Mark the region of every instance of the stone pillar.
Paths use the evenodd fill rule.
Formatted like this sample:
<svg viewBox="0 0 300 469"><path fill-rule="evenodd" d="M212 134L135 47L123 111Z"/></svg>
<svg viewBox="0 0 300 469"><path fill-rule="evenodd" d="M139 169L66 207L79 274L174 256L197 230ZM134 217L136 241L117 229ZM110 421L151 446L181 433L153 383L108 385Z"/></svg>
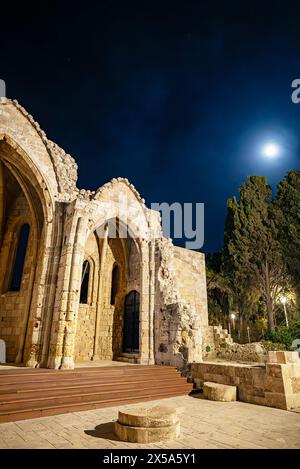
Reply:
<svg viewBox="0 0 300 469"><path fill-rule="evenodd" d="M148 244L146 240L142 239L140 243L141 253L141 280L140 303L140 364L149 364L149 350L150 346L149 339L149 248Z"/></svg>
<svg viewBox="0 0 300 469"><path fill-rule="evenodd" d="M65 204L57 203L52 225L52 231L47 234L46 238L48 239L47 244L49 246L47 249L47 255L50 267L46 270L46 267L43 267L42 278L48 278L47 294L46 297L40 289L38 295L38 306L44 304L42 331L39 338L40 348L40 367L46 367L48 358L51 338L51 330L54 313L54 305L57 286L57 280L60 260L63 247L63 237L65 214L66 209Z"/></svg>
<svg viewBox="0 0 300 469"><path fill-rule="evenodd" d="M1 249L3 235L4 227L4 197L5 185L4 181L3 172L4 166L2 162L0 160L0 247Z"/></svg>
<svg viewBox="0 0 300 469"><path fill-rule="evenodd" d="M78 307L78 299L80 263L83 259L83 248L85 241L85 234L86 220L79 221L78 216L78 212L73 211L65 221L64 243L61 254L57 283L57 287L50 341L50 349L48 361L48 367L57 369L61 367L66 368L70 368L74 367L73 347L75 338L75 325ZM71 287L74 291L69 291Z"/></svg>
<svg viewBox="0 0 300 469"><path fill-rule="evenodd" d="M70 273L69 292L67 306L66 324L62 358L61 369L73 369L75 365L74 360L75 343L77 319L79 304L79 297L81 285L82 268L84 257L84 251L86 236L87 221L84 217L80 217L77 223L71 267Z"/></svg>
<svg viewBox="0 0 300 469"><path fill-rule="evenodd" d="M154 317L155 311L154 313L155 297L155 240L149 241L149 364L155 364L155 352L154 354L155 347L154 342L155 338L154 323Z"/></svg>
<svg viewBox="0 0 300 469"><path fill-rule="evenodd" d="M35 280L33 288L33 297L30 306L30 316L28 319L28 324L24 331L23 344L19 349L23 351L24 345L25 343L26 363L26 367L32 367L43 366L44 358L44 348L42 330L47 328L48 315L51 315L51 306L53 306L53 292L50 292L51 286L48 285L44 286L47 282L46 277L47 279L48 270L52 268L53 260L53 249L47 246L43 251L39 253L41 257L37 260L37 264L35 275L38 279L38 281ZM27 345L29 341L28 349L29 349L27 353ZM47 297L47 301L45 301L45 296ZM45 344L48 344L47 339Z"/></svg>
<svg viewBox="0 0 300 469"><path fill-rule="evenodd" d="M97 307L96 314L96 323L94 341L94 347L92 359L94 360L97 358L99 350L99 344L100 326L101 316L103 301L103 294L102 296L103 288L103 270L105 267L105 260L107 251L108 241L108 224L106 224L104 230L104 234L101 253L100 264L99 268L98 291Z"/></svg>

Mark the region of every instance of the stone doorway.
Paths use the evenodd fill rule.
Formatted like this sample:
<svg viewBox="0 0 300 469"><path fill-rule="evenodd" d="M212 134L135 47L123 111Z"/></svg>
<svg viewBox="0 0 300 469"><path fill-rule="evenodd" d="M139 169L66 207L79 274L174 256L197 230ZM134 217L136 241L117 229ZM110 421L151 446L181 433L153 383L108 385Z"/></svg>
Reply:
<svg viewBox="0 0 300 469"><path fill-rule="evenodd" d="M124 311L124 321L123 344L123 352L128 353L139 353L139 316L140 302L139 293L134 290L129 293L125 298Z"/></svg>

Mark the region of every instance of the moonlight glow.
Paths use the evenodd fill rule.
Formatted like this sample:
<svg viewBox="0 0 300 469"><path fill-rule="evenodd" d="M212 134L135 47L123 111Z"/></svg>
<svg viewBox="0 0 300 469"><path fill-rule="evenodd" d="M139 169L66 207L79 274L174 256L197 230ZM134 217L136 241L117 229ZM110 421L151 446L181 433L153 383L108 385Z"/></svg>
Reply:
<svg viewBox="0 0 300 469"><path fill-rule="evenodd" d="M268 143L263 146L262 151L263 156L270 159L274 159L278 157L280 152L280 149L278 145L274 143Z"/></svg>

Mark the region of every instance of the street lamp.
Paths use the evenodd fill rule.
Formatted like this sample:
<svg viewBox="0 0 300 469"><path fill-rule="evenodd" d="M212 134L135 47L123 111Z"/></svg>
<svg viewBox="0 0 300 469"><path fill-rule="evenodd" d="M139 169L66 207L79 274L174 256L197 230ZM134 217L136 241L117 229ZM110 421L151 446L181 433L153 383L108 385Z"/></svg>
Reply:
<svg viewBox="0 0 300 469"><path fill-rule="evenodd" d="M250 337L250 328L251 327L247 326L247 330L248 340L249 344L251 342Z"/></svg>
<svg viewBox="0 0 300 469"><path fill-rule="evenodd" d="M235 321L236 315L233 313L231 313L231 318L233 322L233 328L235 331Z"/></svg>
<svg viewBox="0 0 300 469"><path fill-rule="evenodd" d="M284 308L285 318L287 328L289 326L287 312L286 306L287 300L288 299L284 296L283 295L280 299L280 301L282 304Z"/></svg>

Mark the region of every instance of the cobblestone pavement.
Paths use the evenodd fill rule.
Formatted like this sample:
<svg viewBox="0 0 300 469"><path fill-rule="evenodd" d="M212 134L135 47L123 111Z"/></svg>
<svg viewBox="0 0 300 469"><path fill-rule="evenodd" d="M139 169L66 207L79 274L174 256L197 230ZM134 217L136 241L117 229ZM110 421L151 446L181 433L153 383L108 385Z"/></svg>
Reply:
<svg viewBox="0 0 300 469"><path fill-rule="evenodd" d="M291 412L238 402L224 403L198 399L190 395L150 402L145 405L156 405L160 404L175 406L180 414L181 426L181 436L178 440L160 444L147 445L119 442L113 432L113 422L117 418L118 410L127 406L101 409L0 424L0 448L80 448L85 449L100 448L104 449L131 448L170 448L174 449L225 448L300 448L300 414L296 412ZM144 404L137 404L133 406L144 406Z"/></svg>

